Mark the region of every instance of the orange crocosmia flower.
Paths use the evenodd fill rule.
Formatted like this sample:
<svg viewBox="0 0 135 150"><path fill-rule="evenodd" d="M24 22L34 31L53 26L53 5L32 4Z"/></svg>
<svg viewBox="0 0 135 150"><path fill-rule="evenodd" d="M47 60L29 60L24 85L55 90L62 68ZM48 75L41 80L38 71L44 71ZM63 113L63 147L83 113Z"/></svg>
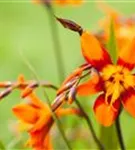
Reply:
<svg viewBox="0 0 135 150"><path fill-rule="evenodd" d="M107 51L101 47L101 45L95 37L91 34L85 31L81 34L81 39L82 53L87 62L89 63L97 70L98 74L95 71L95 73L91 79L86 83L84 83L78 87L78 94L81 95L86 95L94 93L102 92L98 98L97 99L94 105L94 111L97 119L102 125L106 126L110 126L115 120L119 113L120 105L120 103L122 103L125 109L134 117L135 117L135 89L134 91L135 83L135 75L131 72L135 66L135 38L133 39L131 43L127 46L120 52L118 60L116 65L112 64L111 59Z"/></svg>
<svg viewBox="0 0 135 150"><path fill-rule="evenodd" d="M35 3L42 3L40 2L45 3L55 3L61 5L65 5L69 4L76 5L81 4L83 0L31 0Z"/></svg>
<svg viewBox="0 0 135 150"><path fill-rule="evenodd" d="M104 13L105 11L106 16L100 21L101 29L103 30L102 33L100 33L96 34L99 39L102 43L106 44L109 39L110 35L110 25L113 20L115 34L117 42L119 48L119 52L126 46L124 45L128 45L131 39L133 39L135 31L135 20L134 16L132 17L127 17L123 16L123 15L112 8L106 4L101 3L100 6Z"/></svg>
<svg viewBox="0 0 135 150"><path fill-rule="evenodd" d="M52 145L50 139L49 132L51 128L54 123L51 112L47 104L42 102L33 92L26 97L27 99L27 103L25 104L21 104L17 105L13 108L13 112L22 123L27 129L28 134L29 132L30 138L27 144L36 150L50 150L52 149ZM70 114L76 114L80 115L81 114L79 110L78 109L66 108L68 109L58 108L55 113L56 113L57 117L59 117Z"/></svg>

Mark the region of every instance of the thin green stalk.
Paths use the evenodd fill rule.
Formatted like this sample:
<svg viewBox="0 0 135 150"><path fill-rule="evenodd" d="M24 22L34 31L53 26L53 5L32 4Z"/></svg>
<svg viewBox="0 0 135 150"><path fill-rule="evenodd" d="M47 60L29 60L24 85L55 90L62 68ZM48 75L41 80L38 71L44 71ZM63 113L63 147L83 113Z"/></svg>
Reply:
<svg viewBox="0 0 135 150"><path fill-rule="evenodd" d="M117 117L115 124L118 137L119 142L121 149L122 150L126 150L124 143L124 142L121 129L119 117Z"/></svg>
<svg viewBox="0 0 135 150"><path fill-rule="evenodd" d="M105 149L108 149L106 150L111 149L115 149L113 150L117 149L118 145L117 134L116 135L116 130L114 125L113 125L109 127L100 126L100 136L99 137L101 138L99 138L102 144L104 145ZM111 141L110 139L111 136Z"/></svg>
<svg viewBox="0 0 135 150"><path fill-rule="evenodd" d="M101 143L97 137L94 129L92 123L90 119L86 113L81 105L78 100L75 100L76 105L77 105L82 112L87 123L90 131L93 137L93 138L100 150L104 150L104 147Z"/></svg>
<svg viewBox="0 0 135 150"><path fill-rule="evenodd" d="M43 88L44 97L45 95L48 104L50 108L52 115L53 118L56 123L56 124L61 135L65 143L69 150L73 150L72 149L67 139L63 129L61 126L61 122L60 121L57 117L55 113L53 112L51 108L51 104L48 96L45 90ZM40 81L38 76L35 70L31 64L29 62L22 54L21 52L21 55L23 59L24 62L29 69L33 74L34 76L37 80L38 81Z"/></svg>
<svg viewBox="0 0 135 150"><path fill-rule="evenodd" d="M57 72L60 84L64 79L65 77L65 71L64 62L62 54L62 49L60 43L59 37L57 23L56 25L56 20L54 16L54 11L51 5L46 5L45 3L45 7L47 8L49 20L51 31L50 29L52 37L52 38L54 49L54 53L56 61Z"/></svg>

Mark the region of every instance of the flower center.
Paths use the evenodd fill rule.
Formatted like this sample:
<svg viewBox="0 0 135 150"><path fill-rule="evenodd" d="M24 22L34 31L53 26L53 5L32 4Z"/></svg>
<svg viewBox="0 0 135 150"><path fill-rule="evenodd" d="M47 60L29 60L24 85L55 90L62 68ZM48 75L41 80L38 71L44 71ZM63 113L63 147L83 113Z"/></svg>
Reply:
<svg viewBox="0 0 135 150"><path fill-rule="evenodd" d="M101 74L102 77L105 94L105 100L107 104L109 103L111 105L120 97L121 93L125 91L127 89L131 87L133 88L135 82L135 78L132 74L131 75L129 70L121 66L117 65L107 65L103 70Z"/></svg>

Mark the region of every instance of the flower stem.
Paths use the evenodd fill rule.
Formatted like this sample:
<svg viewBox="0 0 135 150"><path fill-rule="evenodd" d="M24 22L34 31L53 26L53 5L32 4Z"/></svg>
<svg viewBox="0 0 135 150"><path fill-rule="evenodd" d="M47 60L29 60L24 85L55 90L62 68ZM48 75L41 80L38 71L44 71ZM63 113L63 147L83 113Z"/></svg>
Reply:
<svg viewBox="0 0 135 150"><path fill-rule="evenodd" d="M118 137L119 142L121 149L122 150L126 150L124 143L121 129L119 117L116 119L116 120L115 124Z"/></svg>
<svg viewBox="0 0 135 150"><path fill-rule="evenodd" d="M60 84L64 79L65 75L65 70L64 63L62 55L62 49L60 43L59 37L58 30L56 22L54 15L54 11L51 5L45 5L46 9L47 8L49 20L50 24L51 32L53 43L54 49L54 53L56 61L56 62L57 71L59 80Z"/></svg>
<svg viewBox="0 0 135 150"><path fill-rule="evenodd" d="M100 150L104 150L104 147L101 143L97 137L94 129L92 123L90 119L86 113L81 105L78 100L75 100L76 105L77 105L82 112L87 123L89 128L94 140L99 148Z"/></svg>
<svg viewBox="0 0 135 150"><path fill-rule="evenodd" d="M50 22L51 32L54 48L54 53L56 61L57 72L58 74L59 79L59 83L60 83L64 80L65 74L65 70L64 63L62 55L61 47L59 39L58 30L56 22L54 16L54 11L51 5L45 5L46 9L47 8L49 20ZM52 110L52 115L54 119L61 134L69 150L73 150L72 149L69 143L61 126L60 122L54 112ZM51 109L51 105L49 99L47 98L48 103Z"/></svg>

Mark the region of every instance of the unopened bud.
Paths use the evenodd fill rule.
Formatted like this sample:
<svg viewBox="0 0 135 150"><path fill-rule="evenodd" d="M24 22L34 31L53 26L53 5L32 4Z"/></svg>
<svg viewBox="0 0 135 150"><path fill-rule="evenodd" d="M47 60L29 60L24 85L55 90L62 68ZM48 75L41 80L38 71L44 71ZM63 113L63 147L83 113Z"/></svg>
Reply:
<svg viewBox="0 0 135 150"><path fill-rule="evenodd" d="M72 103L76 98L76 87L75 86L71 88L69 93L68 96L68 103L71 104L72 104Z"/></svg>
<svg viewBox="0 0 135 150"><path fill-rule="evenodd" d="M82 35L83 30L81 26L74 22L70 20L66 19L64 19L56 17L57 20L66 28L70 29L71 30L79 33L79 35Z"/></svg>

